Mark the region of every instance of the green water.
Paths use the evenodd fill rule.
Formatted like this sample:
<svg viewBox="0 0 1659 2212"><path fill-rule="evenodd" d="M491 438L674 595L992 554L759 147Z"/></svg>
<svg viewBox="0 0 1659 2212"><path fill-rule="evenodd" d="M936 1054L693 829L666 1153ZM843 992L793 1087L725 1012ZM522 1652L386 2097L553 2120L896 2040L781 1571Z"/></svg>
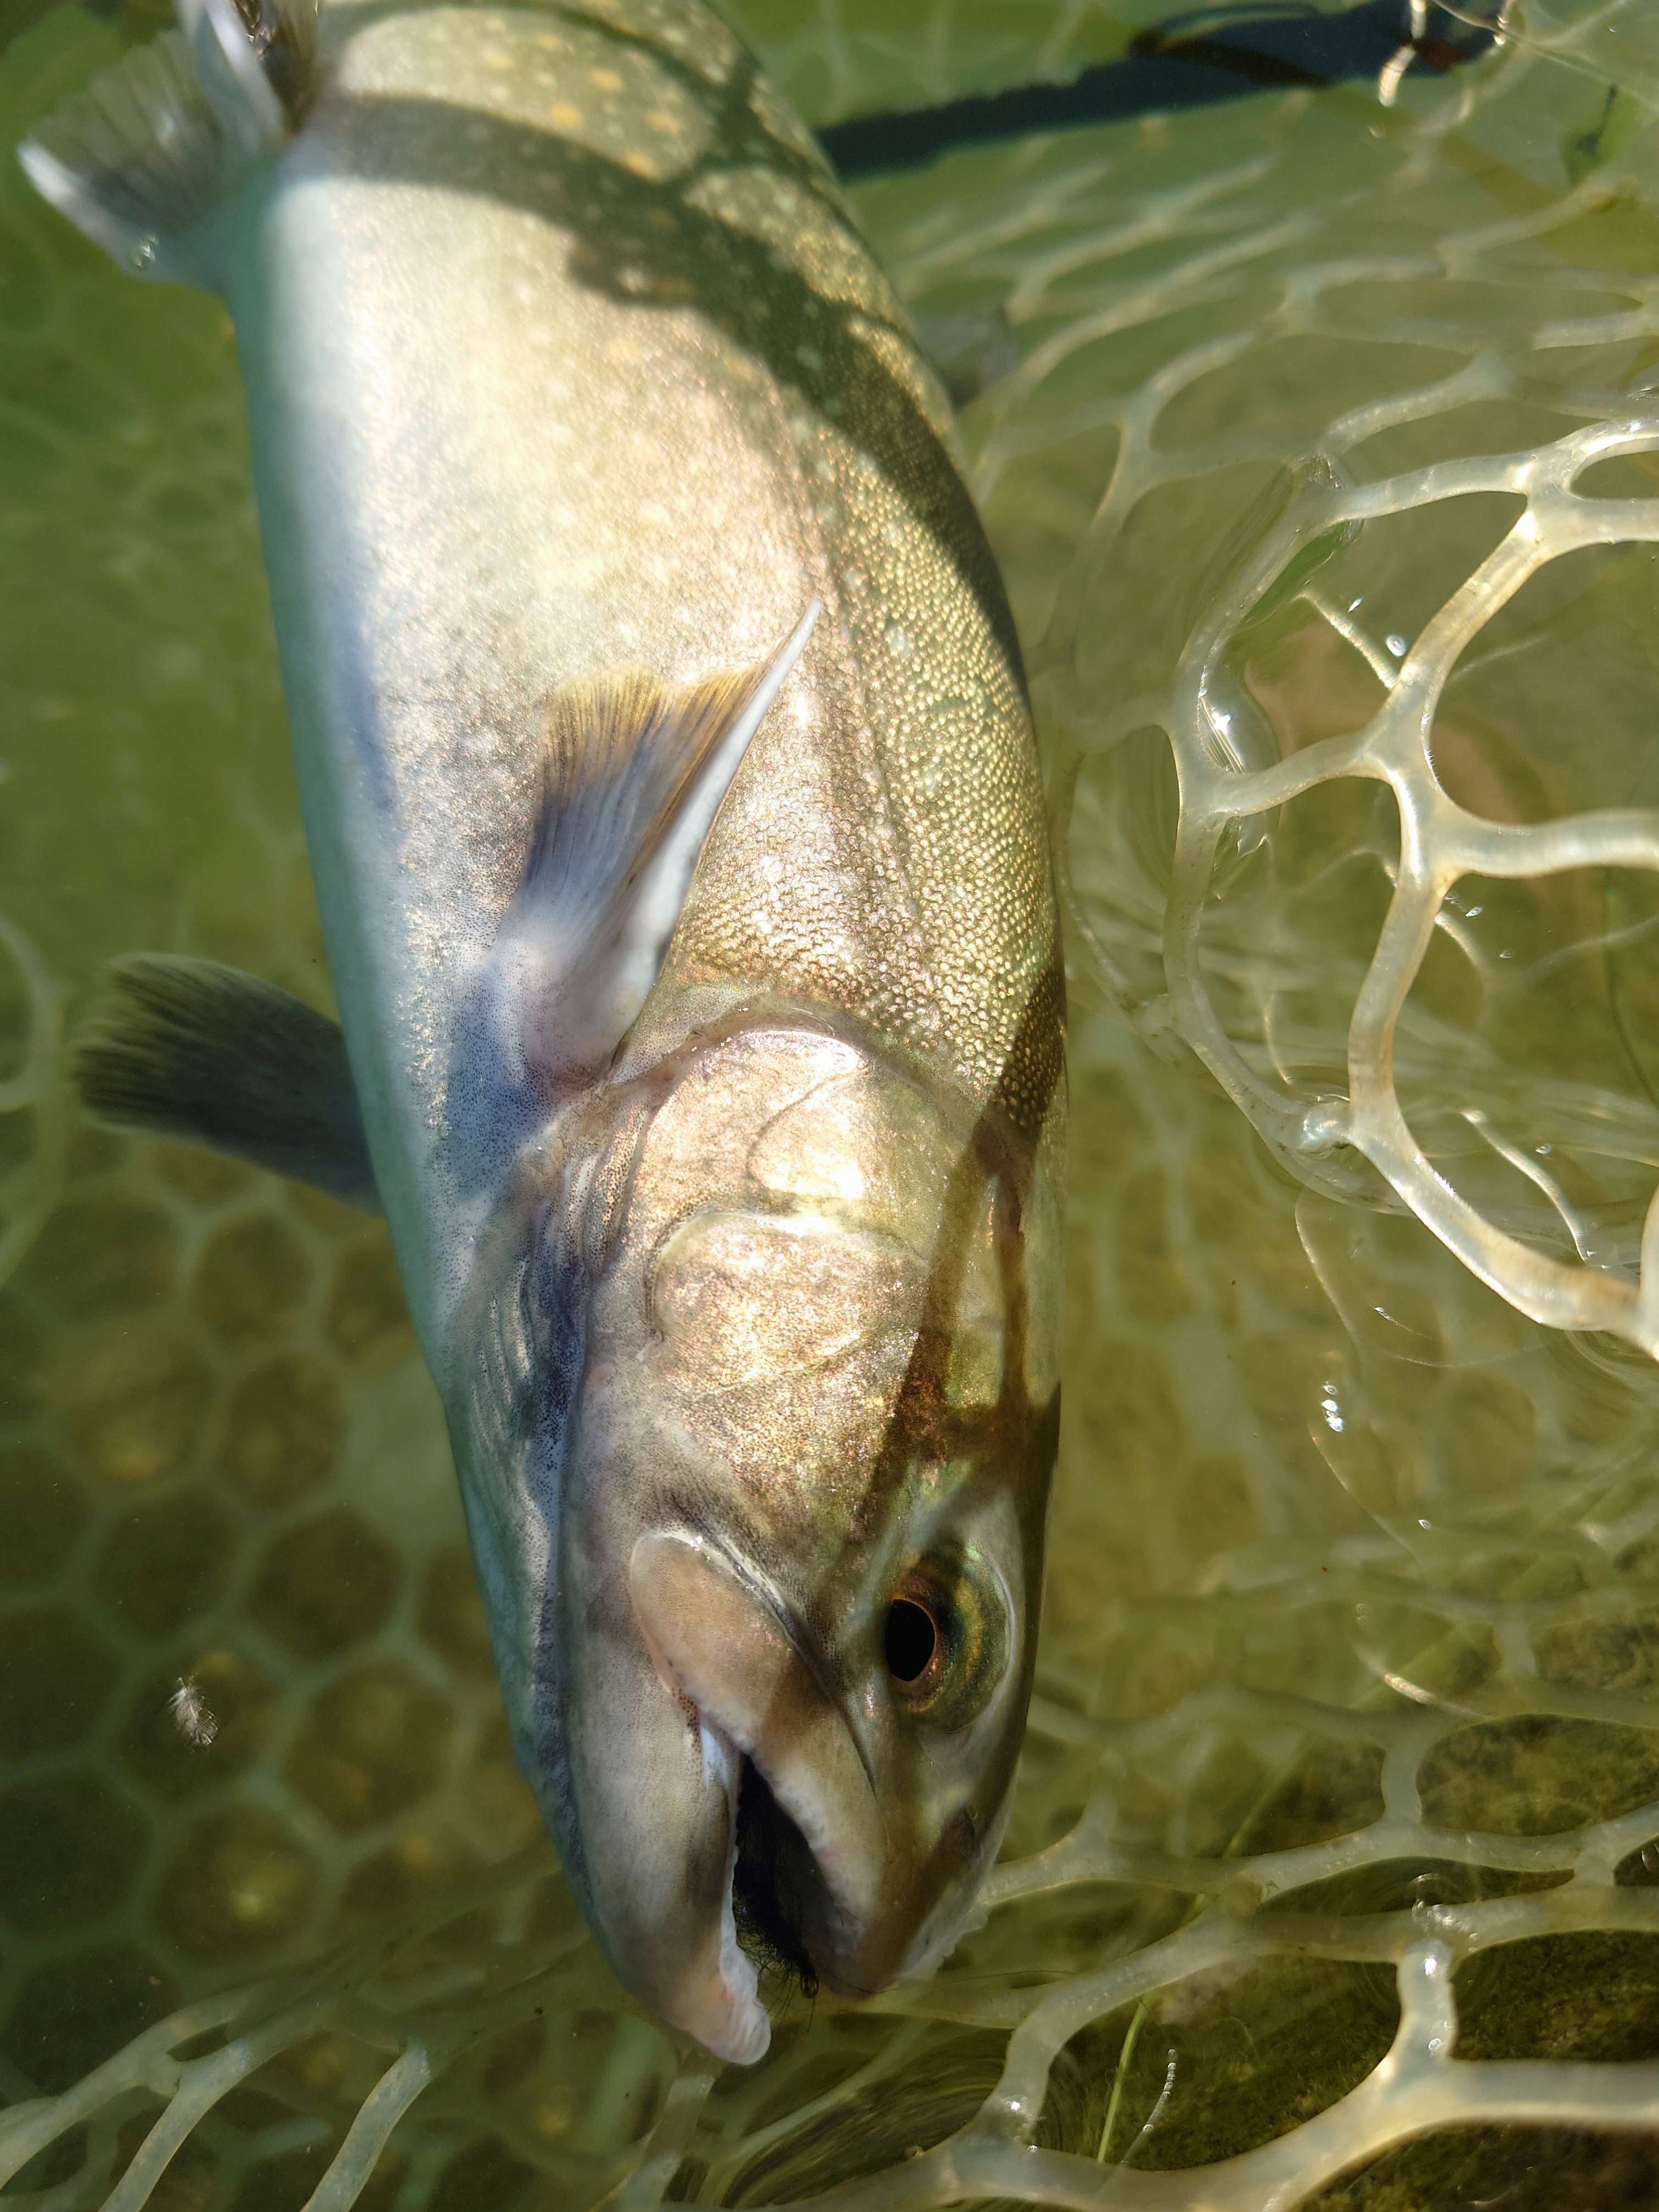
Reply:
<svg viewBox="0 0 1659 2212"><path fill-rule="evenodd" d="M380 1231L293 1186L77 1121L56 1057L108 955L143 946L214 956L327 1002L265 611L229 332L214 302L121 277L0 171L0 2094L18 2105L70 2088L175 2007L246 1990L242 2010L181 2052L243 2051L246 2069L188 2130L148 2201L171 2212L298 2212L379 2076L412 2041L434 2065L359 2201L401 2211L787 2201L867 2178L871 2206L992 2198L1241 2207L1267 2203L1267 2166L1173 2174L1282 2142L1295 2182L1346 2208L1614 2207L1659 2195L1655 2154L1547 2063L1659 2057L1659 1376L1630 1345L1547 1330L1472 1279L1356 1158L1277 1155L1182 1044L1160 942L1178 804L1168 742L1186 642L1282 512L1306 455L1340 448L1356 482L1527 448L1644 408L1659 371L1659 146L1593 70L1509 55L1378 100L1364 83L975 149L856 195L874 243L919 313L975 317L1019 360L964 410L963 435L1030 653L1073 890L1074 1146L1066 1421L1037 1698L1012 1836L988 1918L939 1977L860 2013L784 1994L767 2064L714 2079L621 2000L575 1921L507 1746L434 1396L415 1358ZM1628 1264L1659 1165L1652 878L1635 866L1462 883L1400 1024L1395 1075L1425 1151L1474 1203L1538 1250L1572 1257L1564 1215L1466 1117L1469 1107L1550 1176L1594 1249ZM1562 554L1484 623L1442 695L1433 757L1455 797L1516 824L1652 799L1656 568L1638 540ZM1200 919L1200 960L1225 1036L1291 1104L1342 1090L1348 1019L1399 863L1393 800L1376 782L1320 783L1223 856ZM1256 606L1221 657L1235 703L1280 757L1362 726L1386 690L1378 653L1420 636L1511 523L1517 504L1442 481L1395 516L1332 538ZM744 17L810 120L937 100L1113 56L1135 26L1097 7L951 0L926 11L775 3ZM1357 2103L1400 2027L1399 1957L1431 1936L1455 1953L1460 2058L1533 2062L1531 2125L1459 2075L1429 2131ZM160 19L66 6L9 15L0 115L5 141ZM137 2070L32 2160L10 2195L54 2210L102 2203L173 2086ZM1651 457L1604 463L1606 496L1651 496ZM1032 2088L1024 2129L984 2109L1001 2081ZM1643 2075L1617 2094L1659 2124L1659 2086Z"/></svg>

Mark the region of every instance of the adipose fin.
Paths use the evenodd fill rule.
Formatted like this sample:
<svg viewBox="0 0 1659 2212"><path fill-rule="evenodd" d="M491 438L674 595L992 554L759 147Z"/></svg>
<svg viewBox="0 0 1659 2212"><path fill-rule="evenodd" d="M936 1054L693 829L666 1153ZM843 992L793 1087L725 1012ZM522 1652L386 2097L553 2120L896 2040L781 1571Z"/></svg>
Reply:
<svg viewBox="0 0 1659 2212"><path fill-rule="evenodd" d="M764 662L677 690L632 670L573 685L554 702L546 738L542 797L520 890L492 956L497 1017L510 1031L505 1042L529 1081L544 1087L604 1066L632 1024L660 969L708 833L753 736L805 648L820 611L815 599L794 630Z"/></svg>
<svg viewBox="0 0 1659 2212"><path fill-rule="evenodd" d="M213 962L148 954L112 964L112 1000L77 1045L72 1070L82 1100L99 1119L202 1145L308 1182L372 1211L380 1202L339 1025L268 981Z"/></svg>
<svg viewBox="0 0 1659 2212"><path fill-rule="evenodd" d="M19 161L36 189L112 258L141 274L211 288L216 282L211 216L261 160L282 144L303 112L314 70L316 0L255 0L246 18L236 0L179 0L180 27L125 56L42 122L19 148Z"/></svg>

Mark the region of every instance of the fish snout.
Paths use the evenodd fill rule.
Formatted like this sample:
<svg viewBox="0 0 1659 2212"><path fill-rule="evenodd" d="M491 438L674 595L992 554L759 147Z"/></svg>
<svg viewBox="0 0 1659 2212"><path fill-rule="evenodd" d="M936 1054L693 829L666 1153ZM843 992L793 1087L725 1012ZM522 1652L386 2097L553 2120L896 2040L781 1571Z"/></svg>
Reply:
<svg viewBox="0 0 1659 2212"><path fill-rule="evenodd" d="M872 1778L834 1691L821 1680L806 1638L783 1603L721 1546L691 1532L650 1532L636 1540L629 1565L629 1592L636 1620L662 1682L740 1765L730 1869L732 1922L757 1949L793 1967L810 1987L820 1978L846 1994L870 1993L858 1961L868 1932L879 1920L891 1870L888 1826Z"/></svg>
<svg viewBox="0 0 1659 2212"><path fill-rule="evenodd" d="M684 1702L667 1695L635 1638L590 1650L570 1741L570 1784L545 1806L588 1916L620 1980L646 2008L725 2061L749 2064L765 2054L771 2033L752 1965L738 1943L731 1905L732 1856L743 1762L729 1741Z"/></svg>

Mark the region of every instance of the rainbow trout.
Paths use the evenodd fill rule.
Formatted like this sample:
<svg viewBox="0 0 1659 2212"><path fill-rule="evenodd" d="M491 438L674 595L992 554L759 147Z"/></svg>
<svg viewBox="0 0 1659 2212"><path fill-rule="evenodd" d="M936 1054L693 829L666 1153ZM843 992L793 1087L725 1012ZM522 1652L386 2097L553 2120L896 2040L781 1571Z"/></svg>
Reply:
<svg viewBox="0 0 1659 2212"><path fill-rule="evenodd" d="M341 1026L258 980L198 961L133 959L79 1060L84 1096L106 1117L213 1144L385 1210L422 1350L444 1401L514 1743L588 1919L627 1987L717 2056L752 2061L769 2043L756 1961L857 1995L928 1966L954 1941L1004 1825L1030 1692L1058 1399L1063 987L1038 774L1010 611L957 462L948 407L811 137L701 0L404 1L182 0L180 27L133 53L39 130L21 155L33 183L87 234L136 270L223 293L247 384L258 502L306 824Z"/></svg>

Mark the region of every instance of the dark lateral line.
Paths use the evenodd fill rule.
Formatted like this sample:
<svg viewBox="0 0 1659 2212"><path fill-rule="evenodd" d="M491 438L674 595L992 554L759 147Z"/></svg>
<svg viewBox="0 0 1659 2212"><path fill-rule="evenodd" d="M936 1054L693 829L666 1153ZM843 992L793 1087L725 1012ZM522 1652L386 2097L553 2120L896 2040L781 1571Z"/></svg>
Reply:
<svg viewBox="0 0 1659 2212"><path fill-rule="evenodd" d="M1403 44L1413 46L1413 71L1443 72L1487 50L1490 34L1453 21L1437 10L1436 36L1408 40L1403 0L1365 0L1340 13L1258 14L1230 20L1224 11L1205 11L1203 34L1183 38L1176 28L1182 18L1139 34L1123 57L1090 67L1068 82L1026 83L995 94L970 95L932 107L855 117L819 131L820 143L842 178L851 180L917 168L958 148L1006 142L1024 136L1230 101L1271 87L1322 86L1376 76Z"/></svg>

